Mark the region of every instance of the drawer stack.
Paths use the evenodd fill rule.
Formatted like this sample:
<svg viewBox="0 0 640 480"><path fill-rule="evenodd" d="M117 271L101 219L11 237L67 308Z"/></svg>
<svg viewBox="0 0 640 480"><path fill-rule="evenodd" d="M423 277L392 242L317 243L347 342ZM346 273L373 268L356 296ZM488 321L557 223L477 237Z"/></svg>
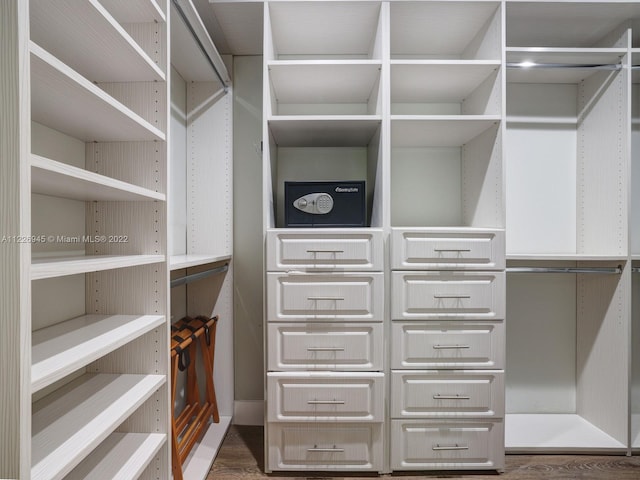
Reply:
<svg viewBox="0 0 640 480"><path fill-rule="evenodd" d="M382 230L372 229L275 229L267 231L267 420L266 429L268 450L266 470L326 470L383 471L384 396L383 349L384 287Z"/></svg>
<svg viewBox="0 0 640 480"><path fill-rule="evenodd" d="M393 228L391 236L391 466L391 470L466 469L502 469L504 465L504 423L505 289L504 230L459 228L421 228L409 229Z"/></svg>

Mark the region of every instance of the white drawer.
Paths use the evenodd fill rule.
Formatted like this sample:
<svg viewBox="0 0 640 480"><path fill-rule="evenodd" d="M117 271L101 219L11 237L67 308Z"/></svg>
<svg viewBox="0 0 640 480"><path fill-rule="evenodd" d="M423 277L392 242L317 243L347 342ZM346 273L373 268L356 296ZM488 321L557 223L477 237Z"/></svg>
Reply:
<svg viewBox="0 0 640 480"><path fill-rule="evenodd" d="M331 321L382 321L384 309L384 278L382 272L368 273L315 273L301 274L267 273L267 308L268 320L281 322L318 320Z"/></svg>
<svg viewBox="0 0 640 480"><path fill-rule="evenodd" d="M499 470L504 468L504 422L460 421L443 422L439 421L405 420L391 420L391 470L435 470L484 469Z"/></svg>
<svg viewBox="0 0 640 480"><path fill-rule="evenodd" d="M268 411L267 416L269 422L280 422L287 421L294 422L323 421L336 422L383 422L384 386L384 374L373 372L327 372L323 373L283 372L278 373L268 372L267 379Z"/></svg>
<svg viewBox="0 0 640 480"><path fill-rule="evenodd" d="M391 369L462 368L504 369L505 353L505 329L504 322L466 322L462 323L448 322L399 322L392 322L391 331Z"/></svg>
<svg viewBox="0 0 640 480"><path fill-rule="evenodd" d="M290 230L276 229L266 231L267 271L313 270L317 269L382 271L384 267L383 256L383 230L365 229L320 229L307 230L295 229Z"/></svg>
<svg viewBox="0 0 640 480"><path fill-rule="evenodd" d="M383 370L383 324L379 322L370 324L358 323L297 323L289 324L269 323L268 328L268 370L284 370Z"/></svg>
<svg viewBox="0 0 640 480"><path fill-rule="evenodd" d="M397 320L465 319L488 320L497 320L504 319L505 305L505 272L392 272L392 319Z"/></svg>
<svg viewBox="0 0 640 480"><path fill-rule="evenodd" d="M456 417L504 417L504 372L462 371L458 372L436 371L392 371L391 390L392 394L391 403L391 418Z"/></svg>
<svg viewBox="0 0 640 480"><path fill-rule="evenodd" d="M382 424L374 423L342 424L268 424L268 470L312 470L381 471L383 467L383 455Z"/></svg>
<svg viewBox="0 0 640 480"><path fill-rule="evenodd" d="M477 270L501 270L505 268L505 236L503 230L465 229L407 229L393 228L391 235L391 268L397 270L422 270L429 269L433 270L454 269Z"/></svg>

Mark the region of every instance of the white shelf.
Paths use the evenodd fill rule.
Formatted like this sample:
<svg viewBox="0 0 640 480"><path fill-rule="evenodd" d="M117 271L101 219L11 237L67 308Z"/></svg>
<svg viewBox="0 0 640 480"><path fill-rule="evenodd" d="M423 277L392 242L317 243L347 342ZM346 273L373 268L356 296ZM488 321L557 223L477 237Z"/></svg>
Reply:
<svg viewBox="0 0 640 480"><path fill-rule="evenodd" d="M269 127L276 143L280 146L329 146L333 147L352 146L366 146L380 126L382 117L360 115L356 116L338 115L336 116L282 116L269 118Z"/></svg>
<svg viewBox="0 0 640 480"><path fill-rule="evenodd" d="M623 443L619 442L577 414L506 414L505 419L505 446L508 453L581 453L592 452L621 453L626 451L626 447Z"/></svg>
<svg viewBox="0 0 640 480"><path fill-rule="evenodd" d="M163 262L165 259L164 255L129 255L123 256L107 255L51 257L36 258L32 259L31 274L31 279L36 280L92 272L150 264Z"/></svg>
<svg viewBox="0 0 640 480"><path fill-rule="evenodd" d="M67 474L112 432L124 420L131 414L161 386L166 382L165 375L133 375L99 374L82 376L34 404L32 420L32 462L31 479L36 480L50 480L63 478Z"/></svg>
<svg viewBox="0 0 640 480"><path fill-rule="evenodd" d="M31 154L31 163L32 193L37 193L65 198L89 201L151 201L155 200L162 201L166 200L164 194L98 174L76 167L33 154Z"/></svg>
<svg viewBox="0 0 640 480"><path fill-rule="evenodd" d="M549 83L576 84L600 70L580 66L589 65L617 65L621 63L621 59L627 53L627 49L611 48L527 48L513 47L506 50L507 63L547 65L556 65L551 68L532 67L522 68L507 67L507 81L511 83ZM558 65L565 66L560 69Z"/></svg>
<svg viewBox="0 0 640 480"><path fill-rule="evenodd" d="M506 253L506 260L521 261L519 260L528 261L596 261L603 262L626 261L628 257L627 256L613 255L600 255L578 254L565 253L553 254L539 254L517 253Z"/></svg>
<svg viewBox="0 0 640 480"><path fill-rule="evenodd" d="M95 360L107 354L164 323L164 315L85 315L32 332L32 357L31 382L32 394Z"/></svg>
<svg viewBox="0 0 640 480"><path fill-rule="evenodd" d="M89 480L99 478L114 480L135 480L139 477L166 441L166 435L155 433L150 434L134 433L113 433L88 457L79 464L71 473L66 476L64 480Z"/></svg>
<svg viewBox="0 0 640 480"><path fill-rule="evenodd" d="M156 0L139 0L135 1L127 0L99 0L101 4L105 7L116 20L121 23L148 23L155 22L162 23L166 22L166 16L164 12L160 7Z"/></svg>
<svg viewBox="0 0 640 480"><path fill-rule="evenodd" d="M232 420L232 416L220 416L219 423L211 423L203 437L195 446L185 461L183 467L183 475L185 479L194 480L205 480L207 477Z"/></svg>
<svg viewBox="0 0 640 480"><path fill-rule="evenodd" d="M268 66L271 82L276 100L279 104L335 103L344 103L367 104L373 94L377 94L376 87L380 77L381 61L364 61L284 61L270 62Z"/></svg>
<svg viewBox="0 0 640 480"><path fill-rule="evenodd" d="M507 125L545 125L568 126L577 126L578 122L578 118L573 116L563 117L553 117L531 116L508 116L506 119Z"/></svg>
<svg viewBox="0 0 640 480"><path fill-rule="evenodd" d="M500 122L501 117L488 115L478 116L471 115L465 116L408 116L392 115L391 120L391 135L393 147L444 147L461 146Z"/></svg>
<svg viewBox="0 0 640 480"><path fill-rule="evenodd" d="M467 97L478 87L494 72L500 68L501 61L484 60L434 61L424 60L391 60L391 103L441 103L454 102L459 103Z"/></svg>
<svg viewBox="0 0 640 480"><path fill-rule="evenodd" d="M171 255L169 262L171 271L176 270L197 266L220 262L224 261L228 261L231 259L231 255L217 255L195 254L186 254L184 255Z"/></svg>
<svg viewBox="0 0 640 480"><path fill-rule="evenodd" d="M73 0L32 1L30 10L31 26L31 40L36 44L46 46L47 51L91 81L101 82L164 81L166 76L162 71L125 30L97 0L89 0L81 2ZM80 23L77 18L83 18Z"/></svg>
<svg viewBox="0 0 640 480"><path fill-rule="evenodd" d="M31 41L30 45L32 82L31 87L32 120L53 127L57 130L84 141L108 141L165 140L164 133L73 70Z"/></svg>

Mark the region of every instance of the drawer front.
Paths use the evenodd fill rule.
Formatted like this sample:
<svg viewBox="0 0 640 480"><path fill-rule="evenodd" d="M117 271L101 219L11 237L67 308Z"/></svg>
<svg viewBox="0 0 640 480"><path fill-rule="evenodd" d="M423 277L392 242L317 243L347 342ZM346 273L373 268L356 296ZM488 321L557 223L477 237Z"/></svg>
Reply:
<svg viewBox="0 0 640 480"><path fill-rule="evenodd" d="M476 469L504 469L504 427L502 422L475 422L467 421L435 422L415 420L393 420L391 427L391 470L422 470L435 469L439 470Z"/></svg>
<svg viewBox="0 0 640 480"><path fill-rule="evenodd" d="M381 471L383 467L383 460L382 424L358 423L360 424L268 424L268 461L270 470L322 470L326 469L352 471Z"/></svg>
<svg viewBox="0 0 640 480"><path fill-rule="evenodd" d="M392 272L392 320L469 319L497 320L504 319L505 303L505 272L466 272L462 273L432 272Z"/></svg>
<svg viewBox="0 0 640 480"><path fill-rule="evenodd" d="M441 417L504 417L504 374L500 372L489 372L471 371L450 373L434 371L392 371L392 384L391 413L392 418Z"/></svg>
<svg viewBox="0 0 640 480"><path fill-rule="evenodd" d="M436 270L452 269L477 270L501 270L505 268L505 241L504 230L479 230L469 231L469 229L448 231L411 229L393 229L391 236L391 268L397 270L423 270L427 269Z"/></svg>
<svg viewBox="0 0 640 480"><path fill-rule="evenodd" d="M392 322L391 331L391 369L461 368L503 369L505 353L505 328L503 322L465 323L443 322Z"/></svg>
<svg viewBox="0 0 640 480"><path fill-rule="evenodd" d="M339 230L315 229L311 231L298 229L292 230L267 230L267 271L309 270L320 269L370 271L382 271L384 267L383 258L383 237L382 230L362 229L357 230L351 229L347 232L343 229Z"/></svg>
<svg viewBox="0 0 640 480"><path fill-rule="evenodd" d="M286 324L270 323L268 327L268 369L272 371L287 370L383 370L383 323L362 324L364 323L300 323Z"/></svg>
<svg viewBox="0 0 640 480"><path fill-rule="evenodd" d="M370 422L383 422L384 387L384 373L378 373L287 373L277 373L269 372L267 376L268 422L306 422L310 421Z"/></svg>
<svg viewBox="0 0 640 480"><path fill-rule="evenodd" d="M383 320L384 302L384 280L382 271L373 273L357 273L297 274L291 275L276 273L267 273L267 304L268 320L281 322L318 320L331 321L364 321L371 322Z"/></svg>

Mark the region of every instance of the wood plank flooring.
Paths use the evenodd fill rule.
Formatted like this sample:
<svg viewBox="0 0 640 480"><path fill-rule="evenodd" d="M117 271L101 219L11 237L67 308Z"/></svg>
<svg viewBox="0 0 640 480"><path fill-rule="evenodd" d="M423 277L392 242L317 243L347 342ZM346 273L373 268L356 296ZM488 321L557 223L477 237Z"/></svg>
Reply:
<svg viewBox="0 0 640 480"><path fill-rule="evenodd" d="M628 457L624 456L550 455L507 455L505 472L501 475L491 472L479 472L475 473L463 472L427 472L373 476L362 476L358 474L346 476L332 476L325 473L319 474L281 473L268 475L263 472L264 461L263 438L263 427L243 426L232 426L222 446L207 480L233 480L280 479L291 480L298 479L331 480L342 479L350 480L379 478L383 480L411 480L424 479L510 480L640 480L640 456Z"/></svg>

